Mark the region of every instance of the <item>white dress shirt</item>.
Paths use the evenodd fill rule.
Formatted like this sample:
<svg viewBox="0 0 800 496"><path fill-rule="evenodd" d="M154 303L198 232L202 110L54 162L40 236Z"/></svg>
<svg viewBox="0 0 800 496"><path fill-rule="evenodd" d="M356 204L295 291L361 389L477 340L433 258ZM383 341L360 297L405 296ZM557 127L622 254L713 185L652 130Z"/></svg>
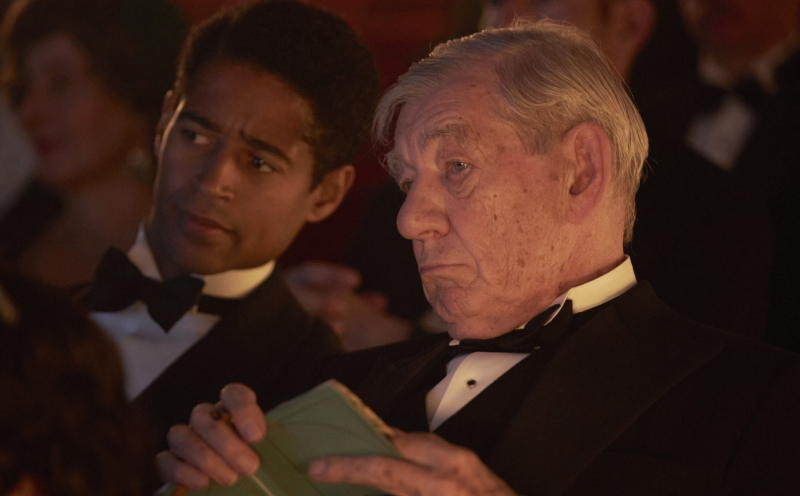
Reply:
<svg viewBox="0 0 800 496"><path fill-rule="evenodd" d="M530 354L524 353L475 352L454 358L447 364L447 376L426 395L426 409L430 430L434 430L473 399L506 372ZM579 313L603 304L624 293L637 283L630 259L626 256L625 260L613 270L589 282L572 288L557 298L548 306L561 305L567 300L572 300L573 313ZM548 323L560 312L560 308L549 318ZM458 340L452 340L450 346L458 345Z"/></svg>
<svg viewBox="0 0 800 496"><path fill-rule="evenodd" d="M735 163L757 125L755 111L734 95L730 94L726 96L719 108L712 112L697 115L687 129L686 142L690 147L723 170L730 170ZM797 37L791 39L774 47L757 60L750 69L750 75L757 80L766 93L771 94L775 92L775 70L797 49ZM712 58L706 56L700 58L698 65L698 74L701 80L709 85L728 90L734 87L737 81Z"/></svg>
<svg viewBox="0 0 800 496"><path fill-rule="evenodd" d="M219 320L219 316L198 312L196 305L188 312L166 333L150 316L144 303L138 301L118 312L92 312L91 317L116 343L120 352L125 373L127 398L133 400L186 351L206 335ZM234 270L212 275L200 276L205 282L202 293L207 295L226 298L244 298L273 272L275 262L271 261L262 266L245 270ZM141 226L136 241L128 253L129 258L145 276L161 281L162 279L143 230Z"/></svg>

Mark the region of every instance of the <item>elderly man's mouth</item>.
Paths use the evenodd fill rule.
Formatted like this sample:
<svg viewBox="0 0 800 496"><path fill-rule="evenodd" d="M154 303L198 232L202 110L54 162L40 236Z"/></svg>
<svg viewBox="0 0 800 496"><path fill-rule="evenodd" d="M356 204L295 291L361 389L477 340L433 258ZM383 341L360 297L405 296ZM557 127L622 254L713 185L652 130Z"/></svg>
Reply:
<svg viewBox="0 0 800 496"><path fill-rule="evenodd" d="M420 275L433 275L438 273L450 271L465 267L463 264L435 263L425 263L427 264L419 265L418 270Z"/></svg>

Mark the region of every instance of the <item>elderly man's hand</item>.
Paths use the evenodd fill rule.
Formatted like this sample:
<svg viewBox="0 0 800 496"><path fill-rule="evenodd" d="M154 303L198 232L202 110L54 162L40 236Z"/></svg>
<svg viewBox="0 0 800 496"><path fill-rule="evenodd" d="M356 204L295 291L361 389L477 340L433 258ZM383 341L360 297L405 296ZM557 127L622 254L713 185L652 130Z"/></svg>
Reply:
<svg viewBox="0 0 800 496"><path fill-rule="evenodd" d="M388 304L385 296L379 293L355 293L361 281L359 273L348 267L320 262L309 262L286 270L286 277L290 290L307 312L326 321L341 338L343 347L347 352L402 341L410 336L413 327L410 323L386 312Z"/></svg>
<svg viewBox="0 0 800 496"><path fill-rule="evenodd" d="M474 452L447 442L434 434L398 432L393 442L406 459L399 460L381 456L347 457L328 457L312 461L309 470L311 477L321 482L336 483L343 482L358 485L368 485L398 496L433 496L470 495L513 496L514 492L486 466L480 460Z"/></svg>
<svg viewBox="0 0 800 496"><path fill-rule="evenodd" d="M210 478L219 484L229 486L236 482L239 475L252 475L258 468L259 458L248 444L259 442L266 435L266 426L263 413L256 402L256 394L243 384L231 384L222 389L221 400L217 405L201 404L193 409L189 425L177 425L172 427L168 434L170 450L159 453L156 458L156 467L161 478L167 482L174 482L189 489L198 490L206 487Z"/></svg>

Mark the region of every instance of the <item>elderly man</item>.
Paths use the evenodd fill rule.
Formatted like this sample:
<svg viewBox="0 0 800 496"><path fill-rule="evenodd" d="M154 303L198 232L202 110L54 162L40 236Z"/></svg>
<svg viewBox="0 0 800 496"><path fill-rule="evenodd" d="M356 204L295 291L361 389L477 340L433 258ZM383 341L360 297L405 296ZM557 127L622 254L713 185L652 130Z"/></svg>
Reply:
<svg viewBox="0 0 800 496"><path fill-rule="evenodd" d="M374 123L378 141L390 148L386 163L407 195L398 219L399 230L412 240L427 298L448 326L449 336L435 336L336 358L318 376L340 378L390 424L406 431L431 431L437 435L398 432L394 441L406 460L377 457L332 457L312 462L309 474L319 481L370 485L394 494L725 494L798 490L800 369L797 356L684 320L659 301L647 283L638 284L622 246L634 218L634 198L648 142L637 111L594 43L579 31L545 22L508 29L490 30L441 46L407 73L381 100ZM157 463L163 476L192 488L204 487L210 477L223 485L254 471L259 461L246 445L263 437L266 428L253 391L239 384L223 389L221 406L230 410L232 423L221 421L210 403L195 408L189 426L173 426L169 436L172 451L160 454Z"/></svg>

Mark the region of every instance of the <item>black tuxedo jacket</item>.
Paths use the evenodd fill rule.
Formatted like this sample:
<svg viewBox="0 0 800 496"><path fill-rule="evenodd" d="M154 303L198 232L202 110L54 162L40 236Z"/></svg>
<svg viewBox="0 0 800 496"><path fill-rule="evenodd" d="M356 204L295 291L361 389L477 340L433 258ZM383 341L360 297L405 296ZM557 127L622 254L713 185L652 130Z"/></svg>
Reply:
<svg viewBox="0 0 800 496"><path fill-rule="evenodd" d="M445 438L476 450L487 465L521 495L633 495L800 494L800 356L679 318L657 298L648 283L641 283L618 298L567 338L551 357L537 362L533 353L435 431ZM424 421L423 395L412 393L424 383L434 357L450 338L437 336L336 357L326 375L333 375L352 387L375 411L391 422L410 429Z"/></svg>
<svg viewBox="0 0 800 496"><path fill-rule="evenodd" d="M201 402L218 402L220 390L228 383L239 382L267 391L259 400L267 404L292 396L314 384L314 365L324 357L340 352L338 338L325 323L308 315L291 294L280 272L277 268L268 278L226 313L204 338L196 343L173 363L135 399L134 403L143 410L156 431L160 449L166 449L166 431L173 425L187 422L193 407ZM90 288L82 300L86 302L92 297Z"/></svg>

